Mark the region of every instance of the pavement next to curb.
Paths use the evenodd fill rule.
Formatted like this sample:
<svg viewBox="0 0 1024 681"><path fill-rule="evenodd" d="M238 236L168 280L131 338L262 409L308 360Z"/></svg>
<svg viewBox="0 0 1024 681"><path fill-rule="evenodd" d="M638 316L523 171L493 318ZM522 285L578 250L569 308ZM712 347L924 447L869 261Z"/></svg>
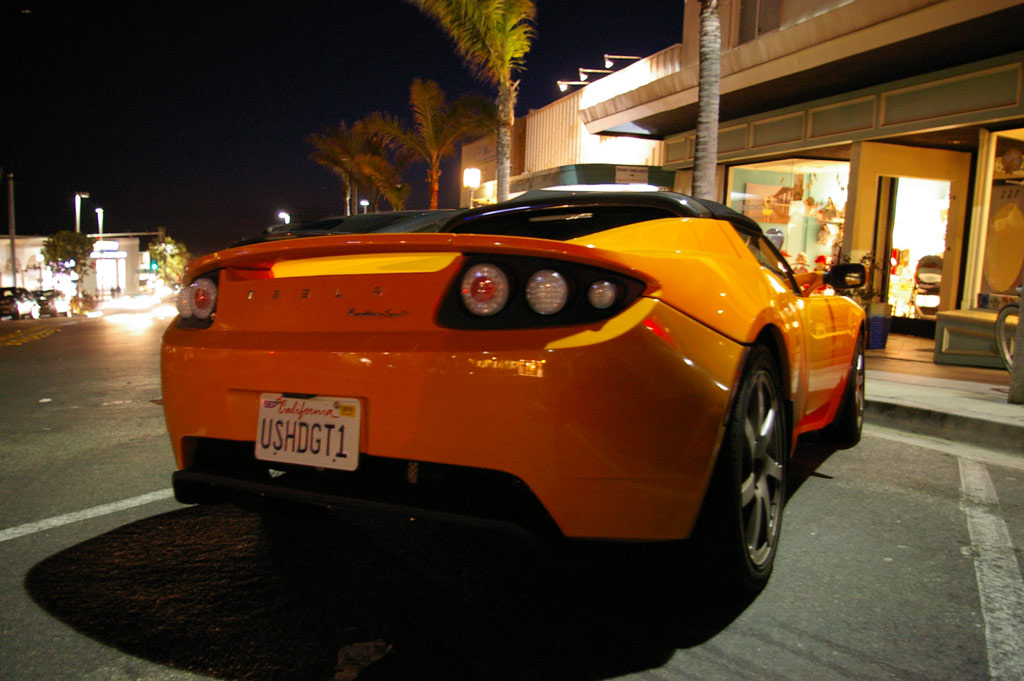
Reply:
<svg viewBox="0 0 1024 681"><path fill-rule="evenodd" d="M1024 456L1024 405L1008 404L1006 387L984 383L872 370L866 370L865 392L865 421L873 424L920 434L929 435Z"/></svg>

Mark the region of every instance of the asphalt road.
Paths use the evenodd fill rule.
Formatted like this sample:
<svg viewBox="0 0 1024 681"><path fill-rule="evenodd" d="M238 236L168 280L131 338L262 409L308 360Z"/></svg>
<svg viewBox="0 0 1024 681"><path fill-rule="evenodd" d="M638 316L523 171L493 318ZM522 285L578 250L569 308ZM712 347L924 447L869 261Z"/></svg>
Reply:
<svg viewBox="0 0 1024 681"><path fill-rule="evenodd" d="M90 319L0 322L0 680L235 679L332 680L340 651L353 644L378 641L391 650L361 673L359 679L537 680L646 679L984 680L1024 678L1024 558L1024 460L871 427L859 447L837 451L815 441L801 444L792 469L795 488L785 516L780 552L772 582L754 601L738 602L708 587L685 547L593 548L557 558L537 554L521 538L415 520L297 515L275 523L230 507L185 507L168 496L172 456L159 408L158 344L165 321L135 313Z"/></svg>

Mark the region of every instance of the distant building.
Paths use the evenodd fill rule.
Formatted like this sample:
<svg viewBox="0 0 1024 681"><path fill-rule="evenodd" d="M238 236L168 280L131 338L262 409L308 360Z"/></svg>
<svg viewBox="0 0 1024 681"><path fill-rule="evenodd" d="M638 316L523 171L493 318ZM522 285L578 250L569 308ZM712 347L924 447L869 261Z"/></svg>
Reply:
<svg viewBox="0 0 1024 681"><path fill-rule="evenodd" d="M74 296L76 286L79 293L99 299L109 298L113 295L132 295L140 293L140 276L148 274L148 252L139 253L139 238L114 236L96 240L91 257L95 267L87 273L81 282L72 282L68 277L58 277L45 265L42 255L43 245L47 237L37 236L16 236L14 269L17 286L33 291L40 290L58 289ZM2 281L4 286L13 286L9 239L3 237L0 252L0 262L4 262Z"/></svg>

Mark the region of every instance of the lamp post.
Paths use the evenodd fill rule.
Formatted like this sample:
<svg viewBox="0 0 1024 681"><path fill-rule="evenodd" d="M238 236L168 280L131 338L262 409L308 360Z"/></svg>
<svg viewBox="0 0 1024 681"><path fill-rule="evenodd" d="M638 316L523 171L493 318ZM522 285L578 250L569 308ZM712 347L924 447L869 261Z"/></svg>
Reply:
<svg viewBox="0 0 1024 681"><path fill-rule="evenodd" d="M475 190L479 188L481 180L481 171L477 168L465 168L463 176L463 186L469 189L469 208L473 208Z"/></svg>
<svg viewBox="0 0 1024 681"><path fill-rule="evenodd" d="M98 232L101 238L103 233L103 221L104 209L99 207L98 206L95 210L97 216L98 228Z"/></svg>
<svg viewBox="0 0 1024 681"><path fill-rule="evenodd" d="M362 209L362 213L366 213L370 204L369 200L367 199L360 199L359 204Z"/></svg>
<svg viewBox="0 0 1024 681"><path fill-rule="evenodd" d="M74 196L75 200L75 229L76 233L80 233L80 221L81 203L83 198L89 198L89 192L76 192Z"/></svg>
<svg viewBox="0 0 1024 681"><path fill-rule="evenodd" d="M13 173L9 173L5 176L8 182L8 212L9 226L10 248L10 260L12 280L11 287L17 287L17 269L15 229L15 217L14 194Z"/></svg>

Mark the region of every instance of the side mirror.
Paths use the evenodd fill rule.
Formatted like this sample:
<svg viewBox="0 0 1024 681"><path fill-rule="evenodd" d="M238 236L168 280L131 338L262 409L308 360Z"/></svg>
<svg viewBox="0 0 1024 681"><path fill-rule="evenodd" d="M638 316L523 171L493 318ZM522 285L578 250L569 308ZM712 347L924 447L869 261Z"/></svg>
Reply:
<svg viewBox="0 0 1024 681"><path fill-rule="evenodd" d="M859 288L865 285L867 278L867 274L864 265L855 263L847 263L833 266L831 270L826 274L825 283L837 290Z"/></svg>
<svg viewBox="0 0 1024 681"><path fill-rule="evenodd" d="M781 250L783 246L785 237L781 229L774 227L766 229L765 233L768 239L777 249Z"/></svg>

